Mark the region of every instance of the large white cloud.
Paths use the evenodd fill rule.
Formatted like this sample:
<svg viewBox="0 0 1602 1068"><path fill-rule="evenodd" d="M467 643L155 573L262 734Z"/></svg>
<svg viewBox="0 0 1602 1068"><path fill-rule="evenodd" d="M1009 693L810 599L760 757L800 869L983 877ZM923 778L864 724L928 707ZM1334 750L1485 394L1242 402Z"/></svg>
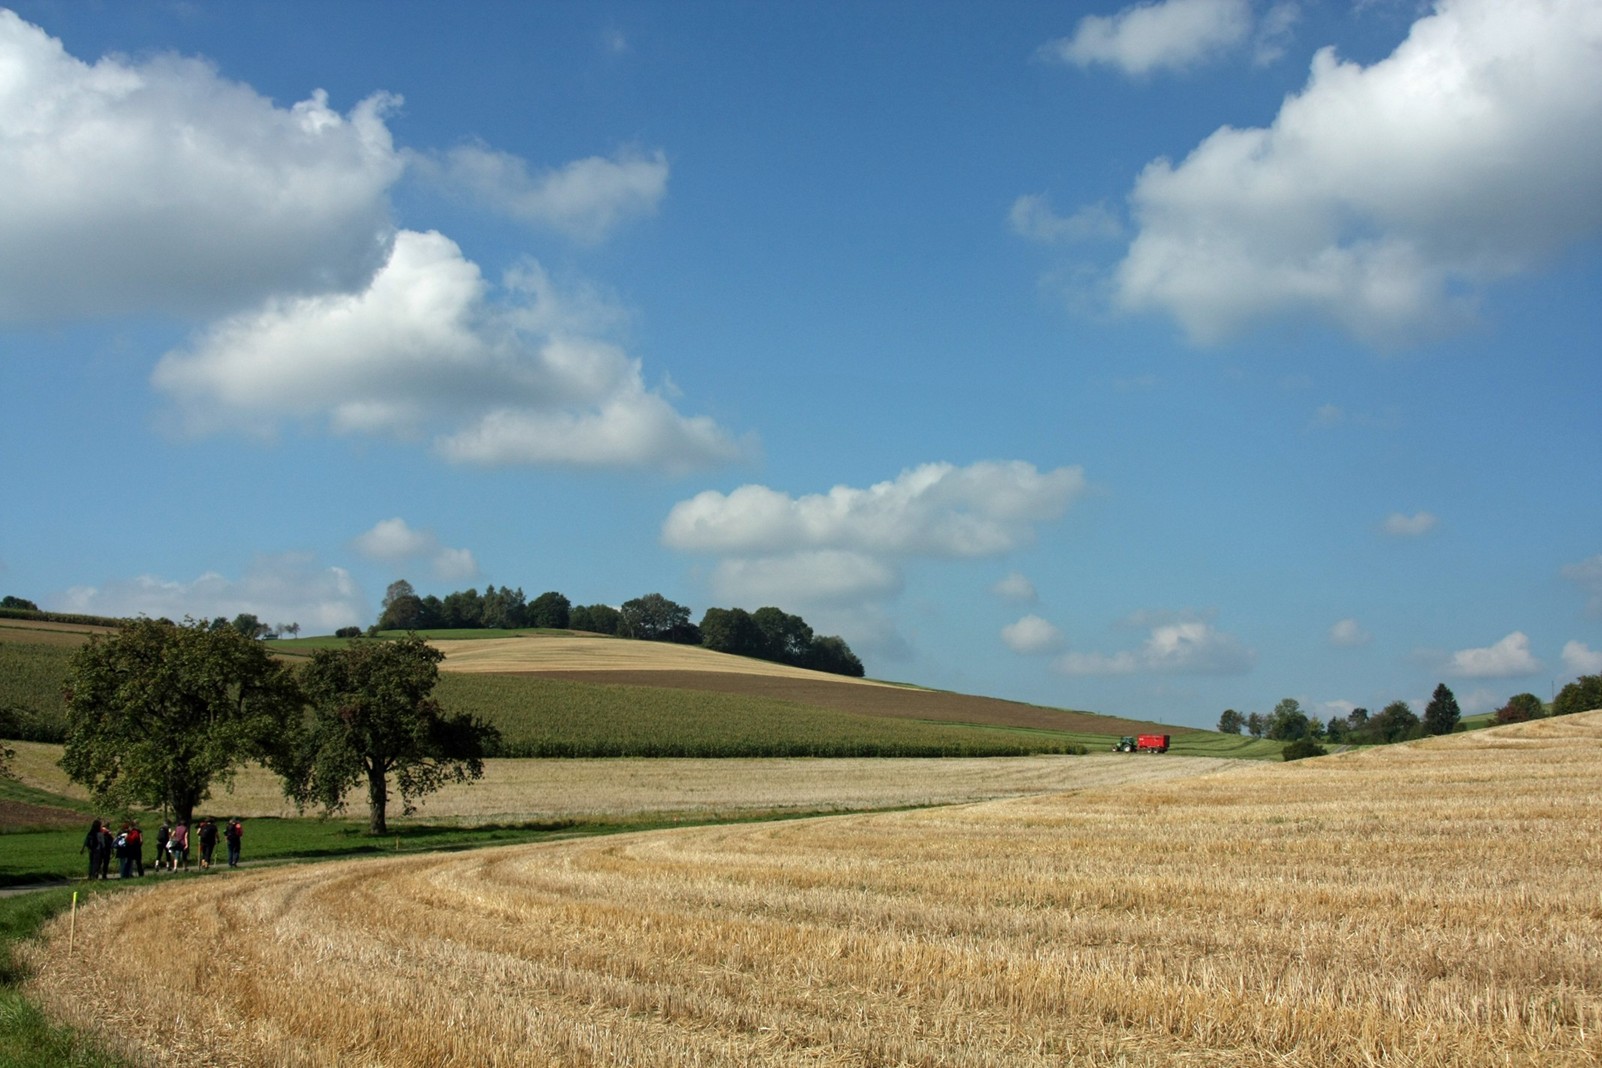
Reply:
<svg viewBox="0 0 1602 1068"><path fill-rule="evenodd" d="M1140 649L1111 653L1071 651L1064 653L1053 662L1054 670L1072 676L1099 676L1145 674L1182 674L1225 675L1246 673L1255 665L1256 654L1232 635L1219 630L1205 620L1183 619L1154 625Z"/></svg>
<svg viewBox="0 0 1602 1068"><path fill-rule="evenodd" d="M92 586L75 587L65 593L61 610L112 617L195 618L234 617L242 613L254 614L266 625L299 623L304 631L328 633L339 627L360 624L367 612L361 591L348 572L337 566L319 566L313 558L301 553L256 558L241 579L230 579L216 572L207 572L188 582L146 575Z"/></svg>
<svg viewBox="0 0 1602 1068"><path fill-rule="evenodd" d="M1524 633L1515 631L1489 647L1463 649L1452 654L1447 665L1448 672L1458 677L1469 678L1513 678L1529 676L1540 671L1543 665L1530 651L1529 639Z"/></svg>
<svg viewBox="0 0 1602 1068"><path fill-rule="evenodd" d="M110 56L90 65L67 54L61 43L8 10L0 10L0 320L37 321L141 312L204 314L250 302L266 291L303 292L357 286L382 262L391 231L387 190L404 170L382 116L392 98L375 94L344 115L332 109L321 91L286 109L196 60L163 55L140 63Z"/></svg>
<svg viewBox="0 0 1602 1068"><path fill-rule="evenodd" d="M706 491L674 506L664 522L661 541L674 550L718 557L711 576L714 595L737 604L868 606L901 590L901 563L912 558L969 558L1001 555L1032 542L1036 525L1059 517L1086 486L1080 467L1064 467L1044 472L1023 461L976 463L963 468L947 463L925 464L865 489L838 485L826 493L795 497L761 485L746 485L729 493Z"/></svg>
<svg viewBox="0 0 1602 1068"><path fill-rule="evenodd" d="M1244 42L1252 31L1253 21L1250 0L1163 0L1129 6L1111 16L1088 15L1080 20L1073 35L1047 44L1042 51L1053 57L1078 66L1109 65L1131 75L1144 75L1160 69L1183 69L1219 55Z"/></svg>
<svg viewBox="0 0 1602 1068"><path fill-rule="evenodd" d="M1042 472L1024 461L977 463L960 468L948 463L925 464L865 489L838 485L826 493L795 498L762 485L745 485L728 494L708 490L674 506L663 526L663 542L682 551L741 554L834 548L886 554L968 557L1001 554L1029 541L1036 523L1058 517L1085 488L1084 472L1076 466Z"/></svg>
<svg viewBox="0 0 1602 1068"><path fill-rule="evenodd" d="M364 290L273 301L259 310L226 318L159 362L152 381L175 401L185 427L196 434L240 428L269 433L286 420L325 425L335 432L433 439L438 453L455 462L693 469L737 457L740 448L708 418L686 418L643 382L640 364L613 344L569 331L573 320L541 271L523 272L496 294L455 244L438 233L398 233L389 260Z"/></svg>
<svg viewBox="0 0 1602 1068"><path fill-rule="evenodd" d="M481 205L529 224L554 228L586 243L600 240L627 221L654 214L665 194L670 167L661 151L650 155L622 151L613 158L588 157L539 174L531 174L526 162L515 156L476 145L459 146L440 157L413 156L414 167L440 184L470 196Z"/></svg>
<svg viewBox="0 0 1602 1068"><path fill-rule="evenodd" d="M1442 0L1390 56L1368 67L1340 60L1330 48L1316 54L1306 88L1286 100L1269 128L1219 128L1177 165L1160 158L1145 168L1129 197L1138 231L1115 275L1116 301L1127 310L1166 310L1199 342L1219 342L1267 319L1318 318L1372 344L1404 344L1451 329L1471 313L1473 294L1484 284L1537 267L1602 230L1602 7L1593 0Z"/></svg>

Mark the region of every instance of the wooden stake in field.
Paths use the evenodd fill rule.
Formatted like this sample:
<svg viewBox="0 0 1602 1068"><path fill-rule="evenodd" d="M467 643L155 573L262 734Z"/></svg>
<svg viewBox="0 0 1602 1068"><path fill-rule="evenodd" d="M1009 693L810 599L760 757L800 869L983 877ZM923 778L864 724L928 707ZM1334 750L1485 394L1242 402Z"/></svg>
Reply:
<svg viewBox="0 0 1602 1068"><path fill-rule="evenodd" d="M76 913L79 893L75 890L72 895L72 900L69 924L69 957L72 956L75 944L75 931Z"/></svg>

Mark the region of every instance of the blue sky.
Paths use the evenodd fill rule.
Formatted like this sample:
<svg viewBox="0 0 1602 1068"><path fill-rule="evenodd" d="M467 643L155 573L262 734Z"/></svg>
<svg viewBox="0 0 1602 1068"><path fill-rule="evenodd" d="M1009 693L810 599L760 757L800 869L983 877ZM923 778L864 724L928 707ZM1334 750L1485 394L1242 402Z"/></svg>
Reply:
<svg viewBox="0 0 1602 1068"><path fill-rule="evenodd" d="M394 578L436 594L494 583L606 604L657 591L692 608L777 605L848 641L873 677L1200 726L1292 696L1320 715L1426 697L1443 680L1471 712L1602 669L1602 240L1602 9L1589 0L1329 3L681 3L18 3L0 17L0 589L57 610L204 617L249 612L314 633L371 621Z"/></svg>

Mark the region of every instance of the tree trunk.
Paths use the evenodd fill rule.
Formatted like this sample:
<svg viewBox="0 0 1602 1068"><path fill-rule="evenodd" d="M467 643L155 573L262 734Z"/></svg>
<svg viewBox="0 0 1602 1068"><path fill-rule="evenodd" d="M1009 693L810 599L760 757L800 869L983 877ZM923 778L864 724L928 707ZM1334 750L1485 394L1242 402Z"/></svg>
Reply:
<svg viewBox="0 0 1602 1068"><path fill-rule="evenodd" d="M387 776L382 761L373 761L368 767L370 818L369 833L373 835L387 834L386 818L387 798Z"/></svg>

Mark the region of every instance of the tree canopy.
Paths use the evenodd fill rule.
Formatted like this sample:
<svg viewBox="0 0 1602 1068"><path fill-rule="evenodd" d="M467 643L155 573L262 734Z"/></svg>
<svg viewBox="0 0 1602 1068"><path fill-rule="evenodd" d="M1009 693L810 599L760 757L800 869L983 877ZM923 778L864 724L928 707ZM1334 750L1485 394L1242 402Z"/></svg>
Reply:
<svg viewBox="0 0 1602 1068"><path fill-rule="evenodd" d="M1602 709L1602 674L1582 675L1563 687L1555 696L1552 706L1552 715L1566 715L1598 709Z"/></svg>
<svg viewBox="0 0 1602 1068"><path fill-rule="evenodd" d="M1295 741L1308 737L1311 732L1311 721L1295 698L1286 698L1279 701L1266 726L1266 736L1273 740Z"/></svg>
<svg viewBox="0 0 1602 1068"><path fill-rule="evenodd" d="M1503 707L1497 710L1495 717L1497 724L1521 722L1543 717L1545 713L1543 704L1538 696L1532 693L1525 692L1512 696Z"/></svg>
<svg viewBox="0 0 1602 1068"><path fill-rule="evenodd" d="M1239 735L1246 724L1246 718L1236 710L1230 708L1221 713L1217 727L1218 732Z"/></svg>
<svg viewBox="0 0 1602 1068"><path fill-rule="evenodd" d="M177 817L188 821L215 784L230 782L237 766L251 759L263 759L297 716L302 702L290 670L272 658L261 644L230 626L213 630L206 623L188 620L182 625L143 618L127 623L112 635L92 637L71 659L66 682L67 728L62 766L72 780L88 787L98 803L122 807L169 807Z"/></svg>
<svg viewBox="0 0 1602 1068"><path fill-rule="evenodd" d="M301 684L312 707L308 721L281 749L287 794L302 805L315 801L331 812L341 809L348 790L366 784L371 834L386 832L390 776L394 775L407 814L415 810L415 800L448 783L475 780L483 775L483 759L500 737L493 727L468 714L447 715L432 695L443 654L413 633L394 641L356 638L346 648L317 650L301 674Z"/></svg>
<svg viewBox="0 0 1602 1068"><path fill-rule="evenodd" d="M1453 693L1444 683L1439 683L1426 707L1422 722L1423 732L1433 735L1451 734L1456 728L1461 718L1461 711Z"/></svg>

